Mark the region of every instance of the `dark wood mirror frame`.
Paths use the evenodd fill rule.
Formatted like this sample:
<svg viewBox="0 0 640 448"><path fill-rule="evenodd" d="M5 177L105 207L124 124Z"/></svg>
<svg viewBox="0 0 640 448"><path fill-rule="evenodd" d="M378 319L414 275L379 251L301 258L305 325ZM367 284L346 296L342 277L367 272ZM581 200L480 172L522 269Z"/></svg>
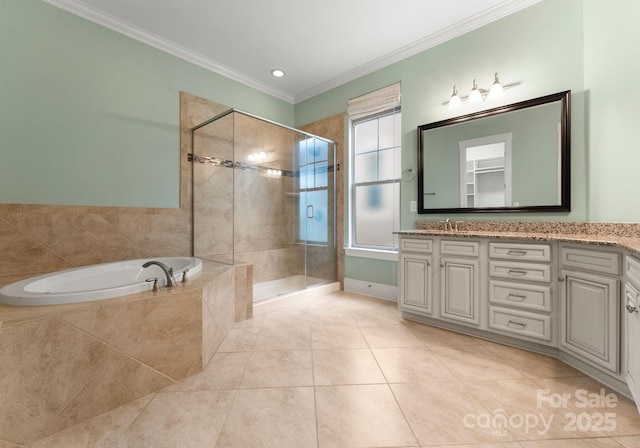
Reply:
<svg viewBox="0 0 640 448"><path fill-rule="evenodd" d="M570 212L570 148L571 144L570 113L570 101L571 91L564 91L558 93L495 108L424 125L418 126L418 168L417 172L418 182L418 214L471 213L556 212ZM560 204L548 205L465 208L461 207L443 208L424 208L424 165L426 161L424 132L428 130L508 113L559 101L561 106L560 121L560 176L559 185L561 189L560 195Z"/></svg>

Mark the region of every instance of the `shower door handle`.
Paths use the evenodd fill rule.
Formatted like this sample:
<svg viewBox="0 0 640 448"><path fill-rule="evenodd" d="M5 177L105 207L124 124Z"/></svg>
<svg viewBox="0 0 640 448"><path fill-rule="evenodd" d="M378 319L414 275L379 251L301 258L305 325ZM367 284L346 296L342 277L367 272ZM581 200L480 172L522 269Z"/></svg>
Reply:
<svg viewBox="0 0 640 448"><path fill-rule="evenodd" d="M307 208L307 218L310 219L314 218L314 206L312 205L308 205Z"/></svg>

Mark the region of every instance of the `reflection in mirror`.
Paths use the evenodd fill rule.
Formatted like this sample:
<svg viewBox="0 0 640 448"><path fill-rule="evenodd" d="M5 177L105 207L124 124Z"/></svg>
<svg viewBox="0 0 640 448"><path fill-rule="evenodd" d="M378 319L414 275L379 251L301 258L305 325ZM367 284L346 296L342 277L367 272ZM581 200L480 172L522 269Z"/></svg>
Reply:
<svg viewBox="0 0 640 448"><path fill-rule="evenodd" d="M418 127L418 213L528 212L543 211L570 211L569 175L570 131L569 91Z"/></svg>
<svg viewBox="0 0 640 448"><path fill-rule="evenodd" d="M460 207L464 208L485 207L503 207L511 204L511 145L512 133L503 134L468 140L459 141L460 151L460 177L461 183L460 187L461 195Z"/></svg>

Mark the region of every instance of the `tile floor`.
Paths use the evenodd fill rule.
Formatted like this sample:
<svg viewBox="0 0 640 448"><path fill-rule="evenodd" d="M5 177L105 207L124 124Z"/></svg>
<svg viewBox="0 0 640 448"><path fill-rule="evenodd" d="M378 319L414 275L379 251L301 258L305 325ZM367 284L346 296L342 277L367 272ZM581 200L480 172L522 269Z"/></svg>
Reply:
<svg viewBox="0 0 640 448"><path fill-rule="evenodd" d="M32 444L30 448L123 447L239 447L308 448L422 447L445 444L449 447L553 448L558 447L640 447L640 418L632 402L618 395L616 404L600 399L601 385L562 363L545 357L401 319L394 304L340 291L307 301L293 308L273 312L238 324L231 330L205 371L163 390ZM0 443L0 448L13 448L8 444Z"/></svg>

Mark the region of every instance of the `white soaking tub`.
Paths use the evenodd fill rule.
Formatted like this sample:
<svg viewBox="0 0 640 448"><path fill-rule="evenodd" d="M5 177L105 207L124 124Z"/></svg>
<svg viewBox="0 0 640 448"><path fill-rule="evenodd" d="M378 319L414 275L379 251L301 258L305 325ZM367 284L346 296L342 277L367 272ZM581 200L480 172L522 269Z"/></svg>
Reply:
<svg viewBox="0 0 640 448"><path fill-rule="evenodd" d="M49 273L10 284L0 289L0 303L21 306L35 306L83 302L117 297L152 290L153 283L146 280L156 278L160 287L166 286L167 282L166 275L162 268L154 264L144 269L142 265L153 260L173 269L174 278L178 283L182 280L183 272L188 269L187 278L197 275L202 270L202 260L192 257L161 257L159 258L137 259L93 265Z"/></svg>

